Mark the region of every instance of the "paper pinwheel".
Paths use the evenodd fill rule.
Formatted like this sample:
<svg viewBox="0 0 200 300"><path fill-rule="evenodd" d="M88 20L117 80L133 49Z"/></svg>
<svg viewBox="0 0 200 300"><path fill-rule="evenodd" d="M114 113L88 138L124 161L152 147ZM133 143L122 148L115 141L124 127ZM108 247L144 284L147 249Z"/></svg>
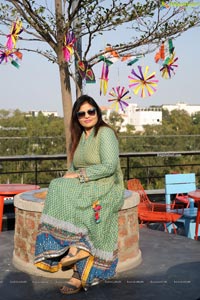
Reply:
<svg viewBox="0 0 200 300"><path fill-rule="evenodd" d="M18 21L14 22L11 28L10 34L8 35L7 36L8 39L6 44L6 48L9 50L15 49L16 47L16 43L18 39L20 33L23 31L22 26L22 22L20 20L16 20Z"/></svg>
<svg viewBox="0 0 200 300"><path fill-rule="evenodd" d="M69 62L71 58L74 53L74 45L76 40L75 37L74 33L72 31L68 31L70 32L67 32L64 38L64 41L63 54L66 61Z"/></svg>
<svg viewBox="0 0 200 300"><path fill-rule="evenodd" d="M11 62L11 64L17 68L19 68L19 66L20 66L18 61L20 60L18 59L22 59L22 53L18 51L15 51L13 52L9 50L0 50L0 64L4 62L5 63Z"/></svg>
<svg viewBox="0 0 200 300"><path fill-rule="evenodd" d="M10 61L11 60L12 60L13 55L11 51L7 50L0 50L0 64L4 62L6 63Z"/></svg>
<svg viewBox="0 0 200 300"><path fill-rule="evenodd" d="M175 75L175 68L179 67L178 66L178 65L174 63L178 60L178 57L175 58L175 52L171 57L164 61L163 65L160 70L161 72L161 76L165 79L169 79L173 76L171 75Z"/></svg>
<svg viewBox="0 0 200 300"><path fill-rule="evenodd" d="M109 102L114 101L114 102L111 106L115 108L118 112L119 108L124 112L125 112L124 106L125 107L129 106L128 105L128 103L124 100L128 100L132 98L131 97L126 95L130 92L124 87L117 86L117 87L112 89L109 93L109 95L113 97L112 99L108 99Z"/></svg>
<svg viewBox="0 0 200 300"><path fill-rule="evenodd" d="M146 96L146 91L149 97L150 96L156 91L156 88L158 80L155 79L155 72L154 72L149 75L148 74L149 67L147 65L145 68L144 74L142 71L142 67L140 66L138 66L139 74L136 73L134 69L133 69L131 73L132 73L134 77L130 76L127 77L130 79L130 83L129 87L132 88L133 86L133 91L137 96L140 90L141 92L140 96L143 98Z"/></svg>

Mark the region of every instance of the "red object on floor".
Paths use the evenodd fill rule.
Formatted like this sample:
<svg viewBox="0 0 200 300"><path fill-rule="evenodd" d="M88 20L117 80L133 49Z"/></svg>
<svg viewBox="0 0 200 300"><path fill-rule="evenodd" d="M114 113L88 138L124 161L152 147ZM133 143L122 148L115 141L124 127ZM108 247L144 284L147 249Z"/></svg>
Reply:
<svg viewBox="0 0 200 300"><path fill-rule="evenodd" d="M200 221L200 189L197 189L197 190L189 192L188 195L190 198L194 199L195 203L197 203L197 215L196 220L195 235L195 240L198 240L198 232Z"/></svg>
<svg viewBox="0 0 200 300"><path fill-rule="evenodd" d="M35 190L40 188L41 187L37 185L25 184L0 184L0 233L2 230L3 216L4 202L4 198L9 197L7 198L11 198L20 193L22 193L31 190Z"/></svg>

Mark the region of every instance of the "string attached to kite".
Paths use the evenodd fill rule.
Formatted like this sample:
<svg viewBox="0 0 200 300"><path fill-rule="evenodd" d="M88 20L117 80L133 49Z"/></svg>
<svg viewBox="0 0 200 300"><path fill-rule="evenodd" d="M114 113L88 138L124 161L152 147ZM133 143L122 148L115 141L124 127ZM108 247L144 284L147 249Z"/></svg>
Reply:
<svg viewBox="0 0 200 300"><path fill-rule="evenodd" d="M126 101L132 98L129 96L128 95L129 91L124 87L117 86L116 88L113 87L111 91L109 93L110 96L112 96L112 98L107 100L110 102L114 102L111 106L112 109L113 107L116 111L120 111L118 110L121 109L121 111L125 112L125 108L129 105Z"/></svg>
<svg viewBox="0 0 200 300"><path fill-rule="evenodd" d="M149 68L150 67L146 66L143 74L142 67L143 66L138 66L139 73L136 73L136 72L133 68L131 72L133 76L128 76L129 80L130 78L130 83L129 87L134 89L133 90L134 94L138 95L138 94L141 90L140 97L144 98L145 96L146 98L146 92L148 96L151 96L156 90L156 88L158 81L159 80L155 79L155 72L154 72L149 75L148 74Z"/></svg>

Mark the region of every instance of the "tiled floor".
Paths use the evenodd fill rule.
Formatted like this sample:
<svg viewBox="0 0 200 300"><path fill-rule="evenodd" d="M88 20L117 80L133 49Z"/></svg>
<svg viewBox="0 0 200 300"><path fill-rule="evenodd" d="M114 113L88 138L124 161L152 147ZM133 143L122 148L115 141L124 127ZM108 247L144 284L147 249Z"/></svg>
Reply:
<svg viewBox="0 0 200 300"><path fill-rule="evenodd" d="M124 273L119 274L113 279L92 288L85 292L69 296L63 295L59 293L59 288L64 283L63 280L48 279L44 277L38 277L29 275L18 270L12 265L13 239L14 231L5 231L0 234L0 299L9 300L58 300L66 299L77 300L81 299L86 300L173 300L200 300L200 242L192 240L182 236L164 233L165 232L144 228L140 229L140 248L142 253L143 260L140 266Z"/></svg>

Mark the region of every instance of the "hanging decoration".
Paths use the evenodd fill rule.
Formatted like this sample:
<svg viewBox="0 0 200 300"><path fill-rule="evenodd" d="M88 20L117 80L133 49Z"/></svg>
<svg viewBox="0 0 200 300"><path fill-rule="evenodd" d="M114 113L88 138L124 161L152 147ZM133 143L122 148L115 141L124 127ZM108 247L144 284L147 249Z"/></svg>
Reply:
<svg viewBox="0 0 200 300"><path fill-rule="evenodd" d="M116 88L112 88L112 89L109 93L109 95L113 97L112 99L108 99L109 102L114 101L114 103L110 106L113 107L118 112L120 108L124 113L125 111L125 109L128 105L129 104L125 101L131 99L130 95L129 97L128 95L129 91L124 87L117 86Z"/></svg>
<svg viewBox="0 0 200 300"><path fill-rule="evenodd" d="M132 72L131 72L134 77L130 76L127 77L130 79L130 83L129 87L134 89L133 90L134 94L138 95L138 94L141 90L140 97L144 98L145 96L146 98L146 92L148 96L151 96L156 90L156 88L158 81L159 80L155 79L155 72L154 72L149 75L148 74L149 67L147 66L146 66L143 74L142 70L142 66L138 66L139 73L138 75L133 68Z"/></svg>
<svg viewBox="0 0 200 300"><path fill-rule="evenodd" d="M111 65L120 59L120 56L117 51L112 48L111 46L107 46L105 49L105 54L104 54L100 56L99 55L99 60L102 61L103 61L109 65Z"/></svg>
<svg viewBox="0 0 200 300"><path fill-rule="evenodd" d="M178 60L178 57L175 57L175 53L174 51L175 47L173 45L172 39L170 39L167 41L162 43L158 52L156 53L154 58L156 63L159 63L161 67L160 69L161 75L164 79L169 79L173 76L171 75L175 75L175 69L176 67L177 69L178 65L174 63Z"/></svg>
<svg viewBox="0 0 200 300"><path fill-rule="evenodd" d="M22 26L22 21L20 20L18 20L12 24L11 30L9 35L7 35L8 41L7 39L6 47L9 51L10 50L16 49L16 44L20 34L23 31Z"/></svg>
<svg viewBox="0 0 200 300"><path fill-rule="evenodd" d="M166 61L167 62L162 64L164 65L160 68L161 74L161 76L165 79L171 79L172 75L175 75L175 68L176 68L179 66L175 63L178 59L178 57L175 58L175 53Z"/></svg>
<svg viewBox="0 0 200 300"><path fill-rule="evenodd" d="M65 35L64 39L63 54L66 61L69 62L71 59L74 53L74 45L76 41L75 35L74 35L73 31L69 30Z"/></svg>
<svg viewBox="0 0 200 300"><path fill-rule="evenodd" d="M7 41L4 49L2 50L0 50L0 64L4 63L6 64L10 62L14 67L18 68L20 67L19 60L23 59L22 58L22 53L18 50L16 50L16 44L18 40L18 38L21 32L23 31L22 26L22 22L19 20L17 20L17 21L13 23L9 35L7 35Z"/></svg>
<svg viewBox="0 0 200 300"><path fill-rule="evenodd" d="M7 50L0 50L0 64L4 62L6 63L10 61L11 60L12 60L13 55L11 51Z"/></svg>
<svg viewBox="0 0 200 300"><path fill-rule="evenodd" d="M138 62L141 57L142 56L134 56L130 54L126 54L128 55L123 56L121 59L122 62L127 61L128 61L127 64L129 66L133 65L134 63Z"/></svg>
<svg viewBox="0 0 200 300"><path fill-rule="evenodd" d="M99 59L101 61L103 61L102 72L101 71L100 84L100 96L103 92L104 95L106 95L108 87L108 80L109 80L108 76L109 72L109 68L112 64L120 59L120 57L118 53L110 46L109 46L105 48L105 54L100 56Z"/></svg>
<svg viewBox="0 0 200 300"><path fill-rule="evenodd" d="M13 52L9 50L0 50L0 64L5 63L11 62L11 64L17 68L21 67L20 66L19 61L19 58L21 61L22 57L22 53L18 51L15 51Z"/></svg>
<svg viewBox="0 0 200 300"><path fill-rule="evenodd" d="M77 64L78 70L81 77L81 78L86 80L86 83L96 83L95 76L91 66L89 65L87 61L81 60L83 61L79 60Z"/></svg>
<svg viewBox="0 0 200 300"><path fill-rule="evenodd" d="M103 92L103 95L106 95L108 87L108 83L109 77L108 79L109 69L109 65L105 62L104 61L102 68L101 76L100 81L100 94L101 96Z"/></svg>
<svg viewBox="0 0 200 300"><path fill-rule="evenodd" d="M96 224L100 223L100 211L102 208L102 207L99 202L98 200L97 200L93 202L92 207L92 208L94 212L94 219Z"/></svg>
<svg viewBox="0 0 200 300"><path fill-rule="evenodd" d="M20 66L20 60L22 60L22 53L20 51L17 51L13 52L14 57L11 61L11 64L17 68L21 67Z"/></svg>

